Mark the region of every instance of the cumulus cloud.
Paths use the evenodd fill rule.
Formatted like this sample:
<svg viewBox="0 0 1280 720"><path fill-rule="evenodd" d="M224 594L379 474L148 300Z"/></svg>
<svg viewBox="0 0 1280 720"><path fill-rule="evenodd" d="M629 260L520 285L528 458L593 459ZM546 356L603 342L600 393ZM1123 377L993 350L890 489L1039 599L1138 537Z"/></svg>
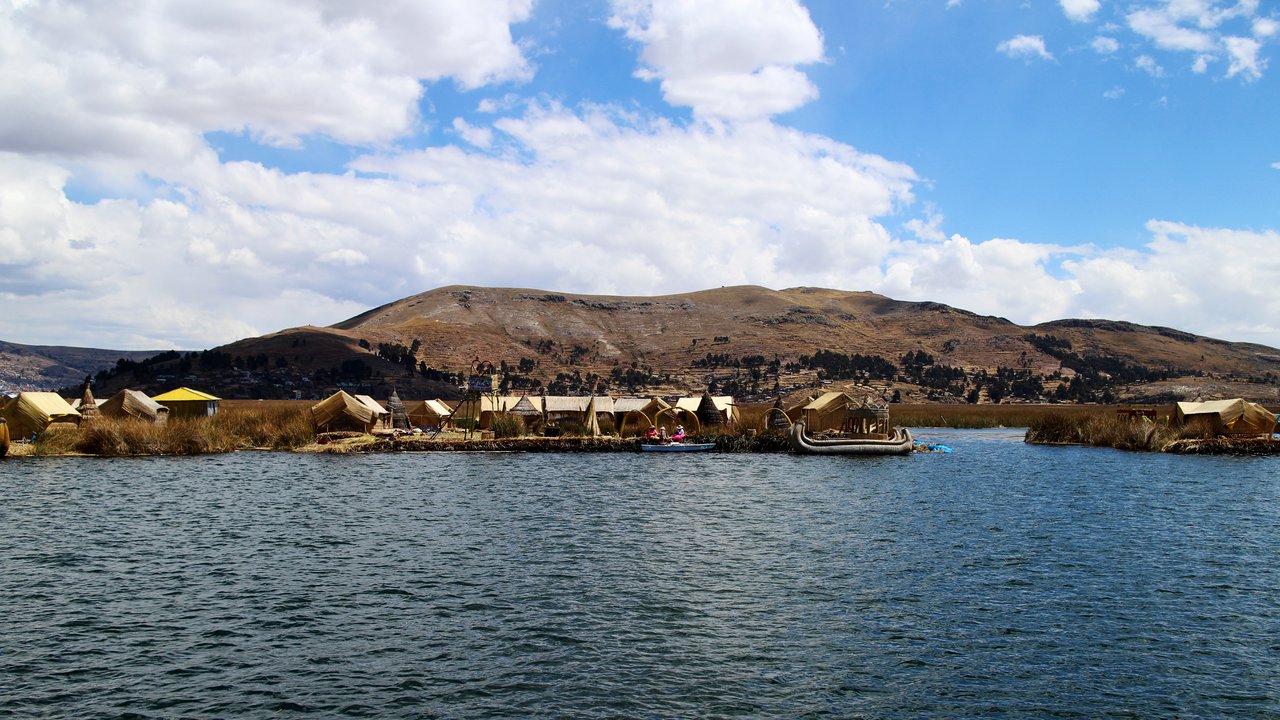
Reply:
<svg viewBox="0 0 1280 720"><path fill-rule="evenodd" d="M1092 17L1100 8L1100 0L1059 0L1060 5L1068 18L1076 22L1088 22Z"/></svg>
<svg viewBox="0 0 1280 720"><path fill-rule="evenodd" d="M1125 18L1127 26L1134 32L1150 41L1161 50L1192 53L1193 57L1191 69L1198 74L1206 73L1213 62L1226 59L1227 63L1226 78L1238 77L1249 83L1260 78L1268 63L1260 55L1262 43L1280 31L1280 23L1273 18L1258 16L1259 4L1256 0L1248 0L1224 5L1214 0L1171 0L1128 12ZM1228 27L1238 28L1235 33L1229 32Z"/></svg>
<svg viewBox="0 0 1280 720"><path fill-rule="evenodd" d="M817 97L817 89L797 67L823 60L823 38L804 7L794 0L718 0L691 4L680 0L614 0L609 24L642 45L640 78L660 81L665 99L674 105L691 107L698 117L733 119L763 118L792 110Z"/></svg>
<svg viewBox="0 0 1280 720"><path fill-rule="evenodd" d="M1119 44L1117 40L1111 37L1105 36L1096 36L1091 44L1092 49L1099 54L1106 55L1117 53L1119 49Z"/></svg>
<svg viewBox="0 0 1280 720"><path fill-rule="evenodd" d="M1047 51L1043 38L1039 36L1018 35L1013 38L1002 42L997 47L998 51L1012 58L1020 58L1028 60L1036 59L1053 60L1053 55Z"/></svg>
<svg viewBox="0 0 1280 720"><path fill-rule="evenodd" d="M531 67L511 37L509 26L528 17L533 0L480 0L463 4L448 0L396 1L351 5L282 0L265 0L238 10L190 0L180 0L157 7L146 3L124 4L105 11L93 5L59 2L7 5L0 9L0 72L9 80L0 85L0 106L25 108L25 113L4 113L0 122L0 149L61 155L116 154L184 162L204 148L199 134L210 131L247 132L263 142L289 145L312 133L351 143L384 143L413 129L422 82L451 78L464 87L528 78Z"/></svg>
<svg viewBox="0 0 1280 720"><path fill-rule="evenodd" d="M1164 77L1164 70L1154 58L1148 55L1140 55L1134 61L1135 67L1145 72L1153 77Z"/></svg>
<svg viewBox="0 0 1280 720"><path fill-rule="evenodd" d="M1259 79L1267 63L1264 59L1259 58L1260 43L1252 38L1238 37L1226 37L1223 41L1227 50L1229 60L1228 77L1241 76L1245 79L1251 81Z"/></svg>
<svg viewBox="0 0 1280 720"><path fill-rule="evenodd" d="M196 5L170 4L158 15L127 6L99 23L82 5L49 3L0 8L0 102L25 112L0 113L0 302L23 321L19 342L138 348L200 348L307 323L330 324L389 300L446 284L521 285L575 292L653 294L741 283L869 289L905 299L936 300L1022 322L1091 315L1170 325L1230 338L1276 338L1274 231L1245 232L1152 221L1152 242L1141 251L1103 251L1004 238L972 240L949 231L937 208L912 208L919 179L912 168L822 136L778 126L766 116L796 107L814 92L799 67L822 58L822 38L801 6L780 0L757 0L751 13L707 12L707 5L615 1L611 23L639 45L644 75L660 82L666 99L693 108L697 120L683 125L630 107L531 101L509 94L475 100L482 116L445 120L444 143L422 147L417 106L434 81L460 85L521 82L533 69L510 29L529 15L529 1L459 3L440 1L355 9L277 0L229 21ZM290 171L221 159L204 138L219 130L286 145L320 135L345 143L354 158L341 174ZM1052 59L1039 37L1019 36L1004 50L1016 57ZM74 200L87 172L103 183L102 199ZM1220 278L1244 273L1243 293L1218 301ZM1250 73L1248 48L1241 49L1239 75Z"/></svg>
<svg viewBox="0 0 1280 720"><path fill-rule="evenodd" d="M1143 323L1192 329L1226 339L1247 339L1272 344L1280 328L1280 299L1274 291L1274 280L1280 270L1280 259L1272 250L1280 240L1280 235L1273 231L1258 232L1198 227L1175 222L1153 220L1146 225L1154 237L1144 251L1112 251L1062 263L1064 268L1073 275L1080 288L1076 309L1083 316L1104 317L1118 307L1125 307L1130 319ZM1221 280L1230 277L1231 293L1221 292Z"/></svg>

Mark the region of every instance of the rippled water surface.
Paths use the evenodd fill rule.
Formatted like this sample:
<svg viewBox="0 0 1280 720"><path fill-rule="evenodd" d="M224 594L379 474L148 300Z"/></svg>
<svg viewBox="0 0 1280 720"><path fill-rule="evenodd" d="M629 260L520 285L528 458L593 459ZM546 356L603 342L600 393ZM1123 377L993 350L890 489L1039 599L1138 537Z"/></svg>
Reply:
<svg viewBox="0 0 1280 720"><path fill-rule="evenodd" d="M1280 463L1273 459L1197 458L1025 446L1020 431L923 431L957 452L882 459L774 456L441 454L326 457L247 453L192 459L10 459L0 463L0 715L25 718L377 716L382 717L1280 717Z"/></svg>

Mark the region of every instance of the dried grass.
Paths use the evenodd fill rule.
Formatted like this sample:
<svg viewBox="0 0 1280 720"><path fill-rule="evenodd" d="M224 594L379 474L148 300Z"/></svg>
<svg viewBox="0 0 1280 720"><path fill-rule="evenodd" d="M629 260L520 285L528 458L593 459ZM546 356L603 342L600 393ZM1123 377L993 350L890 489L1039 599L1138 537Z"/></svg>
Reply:
<svg viewBox="0 0 1280 720"><path fill-rule="evenodd" d="M226 452L242 449L296 449L314 442L315 435L309 414L297 408L275 406L260 408L237 408L211 417L189 418L172 418L164 424L155 424L132 418L97 418L78 427L58 428L40 435L32 445L31 455L89 454L107 457L149 455L193 455Z"/></svg>

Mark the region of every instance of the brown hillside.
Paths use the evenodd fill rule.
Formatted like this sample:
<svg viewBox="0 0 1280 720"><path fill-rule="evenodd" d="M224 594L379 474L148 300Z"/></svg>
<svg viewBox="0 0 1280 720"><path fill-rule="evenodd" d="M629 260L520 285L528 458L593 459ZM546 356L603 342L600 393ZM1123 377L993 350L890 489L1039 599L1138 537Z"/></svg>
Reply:
<svg viewBox="0 0 1280 720"><path fill-rule="evenodd" d="M1170 329L1104 320L1062 320L1029 327L931 302L902 302L872 293L801 287L779 291L749 285L654 297L583 295L528 289L450 286L415 295L374 309L330 327L300 327L246 340L111 379L109 384L166 388L180 384L201 385L231 397L321 397L340 386L384 397L394 386L406 398L457 397L458 384L477 360L508 367L512 391L585 393L593 388L617 394L699 392L711 385L749 401L811 394L831 379L831 390L861 385L861 391L905 401L1016 399L1111 401L1217 397L1224 392L1275 403L1280 382L1280 350L1252 344L1226 342ZM800 360L819 351L882 358L877 370L834 376ZM928 353L928 361L909 374L903 357L908 353Z"/></svg>
<svg viewBox="0 0 1280 720"><path fill-rule="evenodd" d="M804 288L775 291L758 287L732 287L670 296L636 297L578 295L525 289L500 289L452 286L426 292L380 307L336 325L331 330L377 343L423 341L418 357L434 367L462 369L474 358L513 364L521 357L536 357L537 342L552 339L558 349L541 355L542 369L569 368L568 355L575 345L588 351L573 367L605 368L634 361L675 370L687 370L691 361L709 352L791 358L820 349L885 356L893 361L908 351L924 350L944 363L968 369L1026 366L1052 371L1060 361L1038 350L1023 337L1033 333L1067 339L1076 350L1102 353L1146 366L1246 376L1280 371L1280 350L1257 345L1219 341L1173 330L1106 321L1065 320L1025 328L998 317L982 316L937 303L896 301L873 293Z"/></svg>

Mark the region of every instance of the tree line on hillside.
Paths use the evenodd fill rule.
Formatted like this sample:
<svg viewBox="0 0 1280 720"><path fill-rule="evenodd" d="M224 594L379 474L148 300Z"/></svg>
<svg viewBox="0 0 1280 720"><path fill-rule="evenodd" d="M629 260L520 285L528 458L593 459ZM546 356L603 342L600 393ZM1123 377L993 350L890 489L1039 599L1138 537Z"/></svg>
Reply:
<svg viewBox="0 0 1280 720"><path fill-rule="evenodd" d="M706 353L690 362L691 369L707 371L706 384L713 393L759 398L780 391L783 374L814 373L817 382L836 381L903 383L924 388L931 399L977 402L984 396L993 403L1008 400L1064 402L1112 402L1119 386L1164 380L1174 376L1202 374L1197 370L1148 367L1098 352L1078 352L1066 338L1032 333L1022 337L1034 351L1057 360L1060 368L1044 376L1033 371L1033 357L1024 351L1016 366L966 370L922 350L908 351L894 360L878 355L819 349L790 361L758 354ZM385 366L377 367L361 357L348 358L329 367L300 368L299 355L256 353L240 355L214 349L197 352L166 351L142 360L119 359L114 367L97 372L92 381L103 387L122 377L142 386L185 378L199 378L213 393L226 386L249 387L260 397L283 397L300 385L317 388L396 382ZM671 385L673 375L637 361L616 365L605 375L574 367L598 355L582 345L562 346L549 339L524 343L535 352L510 364L502 359L496 369L503 394L545 392L552 395L580 395L595 392L641 393L650 388ZM418 338L409 343L358 341L361 348L409 376L455 388L465 384L465 373L433 368L417 358L423 343ZM1250 381L1280 385L1280 377L1267 373ZM554 376L544 371L544 359L558 368ZM305 337L292 345L300 353L305 352Z"/></svg>

